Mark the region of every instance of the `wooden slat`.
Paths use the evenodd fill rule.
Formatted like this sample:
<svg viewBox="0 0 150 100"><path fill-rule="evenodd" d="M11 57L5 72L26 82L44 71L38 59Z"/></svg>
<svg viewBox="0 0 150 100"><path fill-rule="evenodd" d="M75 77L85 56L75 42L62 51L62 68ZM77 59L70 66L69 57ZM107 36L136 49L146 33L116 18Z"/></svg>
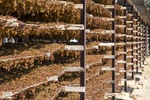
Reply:
<svg viewBox="0 0 150 100"><path fill-rule="evenodd" d="M76 9L83 9L83 4L75 4L74 7Z"/></svg>
<svg viewBox="0 0 150 100"><path fill-rule="evenodd" d="M121 81L127 81L127 79L121 79Z"/></svg>
<svg viewBox="0 0 150 100"><path fill-rule="evenodd" d="M116 62L118 63L116 64L122 64L126 63L126 61L120 60Z"/></svg>
<svg viewBox="0 0 150 100"><path fill-rule="evenodd" d="M81 45L66 45L65 48L65 50L71 50L76 51L80 51L84 50L84 47Z"/></svg>
<svg viewBox="0 0 150 100"><path fill-rule="evenodd" d="M121 6L120 10L121 9L122 10L126 10L126 7Z"/></svg>
<svg viewBox="0 0 150 100"><path fill-rule="evenodd" d="M133 72L135 71L129 70L125 71L127 70L120 70L118 71L122 73L129 72ZM121 80L124 81L124 80L125 79Z"/></svg>
<svg viewBox="0 0 150 100"><path fill-rule="evenodd" d="M84 30L84 26L81 24L71 24L67 26L65 26L65 30ZM64 30L63 28L62 30Z"/></svg>
<svg viewBox="0 0 150 100"><path fill-rule="evenodd" d="M137 59L133 59L133 61L139 61Z"/></svg>
<svg viewBox="0 0 150 100"><path fill-rule="evenodd" d="M115 81L111 80L108 80L104 81L104 83L115 83Z"/></svg>
<svg viewBox="0 0 150 100"><path fill-rule="evenodd" d="M135 38L139 38L136 36L132 37Z"/></svg>
<svg viewBox="0 0 150 100"><path fill-rule="evenodd" d="M127 15L132 16L134 15L130 13Z"/></svg>
<svg viewBox="0 0 150 100"><path fill-rule="evenodd" d="M125 52L120 52L117 54L121 55L125 55L127 53Z"/></svg>
<svg viewBox="0 0 150 100"><path fill-rule="evenodd" d="M15 22L11 23L5 26L8 27L19 27L19 23Z"/></svg>
<svg viewBox="0 0 150 100"><path fill-rule="evenodd" d="M100 43L99 46L114 46L114 43Z"/></svg>
<svg viewBox="0 0 150 100"><path fill-rule="evenodd" d="M128 37L133 37L133 35L125 35Z"/></svg>
<svg viewBox="0 0 150 100"><path fill-rule="evenodd" d="M36 27L47 29L51 29L62 30L84 30L84 25L82 24L69 24L63 25L65 24L57 25L45 26L41 26L37 24L24 24L25 26Z"/></svg>
<svg viewBox="0 0 150 100"><path fill-rule="evenodd" d="M134 48L132 49L137 50L139 48Z"/></svg>
<svg viewBox="0 0 150 100"><path fill-rule="evenodd" d="M85 92L85 87L77 87L65 86L63 90L66 92L83 92L81 93Z"/></svg>
<svg viewBox="0 0 150 100"><path fill-rule="evenodd" d="M0 95L0 99L7 99L5 98L9 99L12 99L12 97L11 97L13 93L11 92L2 92L1 94L3 95L1 97Z"/></svg>
<svg viewBox="0 0 150 100"><path fill-rule="evenodd" d="M118 75L120 75L120 73L116 73L116 77Z"/></svg>
<svg viewBox="0 0 150 100"><path fill-rule="evenodd" d="M133 32L139 32L137 30L133 30Z"/></svg>
<svg viewBox="0 0 150 100"><path fill-rule="evenodd" d="M116 27L126 28L125 27L127 26L123 25L116 25Z"/></svg>
<svg viewBox="0 0 150 100"><path fill-rule="evenodd" d="M100 19L107 21L111 21L109 22L116 20L113 18L102 18Z"/></svg>
<svg viewBox="0 0 150 100"><path fill-rule="evenodd" d="M137 21L139 20L134 18L133 20Z"/></svg>
<svg viewBox="0 0 150 100"><path fill-rule="evenodd" d="M116 34L116 36L121 37L125 37L127 35L125 34Z"/></svg>
<svg viewBox="0 0 150 100"><path fill-rule="evenodd" d="M92 49L99 49L99 46L93 46Z"/></svg>
<svg viewBox="0 0 150 100"><path fill-rule="evenodd" d="M129 52L133 51L133 49L127 49L127 52Z"/></svg>
<svg viewBox="0 0 150 100"><path fill-rule="evenodd" d="M133 56L127 56L127 58L133 58Z"/></svg>
<svg viewBox="0 0 150 100"><path fill-rule="evenodd" d="M125 45L125 43L123 42L119 42L121 43L116 43L116 45Z"/></svg>
<svg viewBox="0 0 150 100"><path fill-rule="evenodd" d="M112 55L104 55L103 58L108 59L112 59L116 56Z"/></svg>
<svg viewBox="0 0 150 100"><path fill-rule="evenodd" d="M127 21L128 25L129 24L133 23L133 21Z"/></svg>
<svg viewBox="0 0 150 100"><path fill-rule="evenodd" d="M107 71L114 71L116 69L112 67L103 67L102 70Z"/></svg>
<svg viewBox="0 0 150 100"><path fill-rule="evenodd" d="M114 9L114 5L103 5L101 6L107 9Z"/></svg>
<svg viewBox="0 0 150 100"><path fill-rule="evenodd" d="M58 76L52 76L48 78L47 77L47 81L58 81Z"/></svg>
<svg viewBox="0 0 150 100"><path fill-rule="evenodd" d="M109 33L115 33L115 30L106 30L105 32L106 34Z"/></svg>
<svg viewBox="0 0 150 100"><path fill-rule="evenodd" d="M133 63L127 63L128 66L133 65Z"/></svg>
<svg viewBox="0 0 150 100"><path fill-rule="evenodd" d="M124 70L119 70L119 72L123 72L123 73L128 71Z"/></svg>
<svg viewBox="0 0 150 100"><path fill-rule="evenodd" d="M84 68L82 67L66 67L65 70L65 72L83 72L84 70Z"/></svg>
<svg viewBox="0 0 150 100"><path fill-rule="evenodd" d="M131 30L130 31L134 29L132 28L127 28L127 30Z"/></svg>
<svg viewBox="0 0 150 100"><path fill-rule="evenodd" d="M133 55L138 55L138 53L134 53Z"/></svg>
<svg viewBox="0 0 150 100"><path fill-rule="evenodd" d="M126 19L128 17L124 16L116 16L121 19Z"/></svg>
<svg viewBox="0 0 150 100"><path fill-rule="evenodd" d="M127 44L133 44L133 42L127 42Z"/></svg>
<svg viewBox="0 0 150 100"><path fill-rule="evenodd" d="M95 32L93 32L89 30L87 30L86 33L99 34L114 34L116 32L113 30L106 30L99 32L93 31Z"/></svg>

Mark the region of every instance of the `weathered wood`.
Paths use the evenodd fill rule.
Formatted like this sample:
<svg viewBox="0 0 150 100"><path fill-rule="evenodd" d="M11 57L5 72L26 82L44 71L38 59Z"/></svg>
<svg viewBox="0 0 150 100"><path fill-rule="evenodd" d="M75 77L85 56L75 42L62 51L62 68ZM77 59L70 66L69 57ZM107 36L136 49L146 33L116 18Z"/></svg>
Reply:
<svg viewBox="0 0 150 100"><path fill-rule="evenodd" d="M122 64L126 63L126 61L120 60L116 62L118 63L116 64Z"/></svg>
<svg viewBox="0 0 150 100"><path fill-rule="evenodd" d="M106 55L104 56L103 57L103 58L108 59L112 59L116 56L112 55Z"/></svg>
<svg viewBox="0 0 150 100"><path fill-rule="evenodd" d="M83 9L83 4L75 4L74 7L76 9Z"/></svg>
<svg viewBox="0 0 150 100"><path fill-rule="evenodd" d="M84 47L81 45L66 45L64 49L67 50L80 51L84 50Z"/></svg>
<svg viewBox="0 0 150 100"><path fill-rule="evenodd" d="M133 56L127 56L127 58L133 58Z"/></svg>
<svg viewBox="0 0 150 100"><path fill-rule="evenodd" d="M119 42L121 43L116 43L116 45L125 45L125 43L123 42Z"/></svg>
<svg viewBox="0 0 150 100"><path fill-rule="evenodd" d="M131 30L130 31L134 29L132 28L127 28L127 30Z"/></svg>
<svg viewBox="0 0 150 100"><path fill-rule="evenodd" d="M125 37L127 35L125 34L116 34L116 36L121 37Z"/></svg>
<svg viewBox="0 0 150 100"><path fill-rule="evenodd" d="M85 92L85 87L77 87L65 86L63 90L66 92Z"/></svg>
<svg viewBox="0 0 150 100"><path fill-rule="evenodd" d="M125 52L120 52L117 54L121 55L125 55L127 53Z"/></svg>
<svg viewBox="0 0 150 100"><path fill-rule="evenodd" d="M48 78L47 77L47 81L58 81L58 76L52 76Z"/></svg>
<svg viewBox="0 0 150 100"><path fill-rule="evenodd" d="M65 72L83 72L84 70L84 68L82 67L66 67L65 70Z"/></svg>
<svg viewBox="0 0 150 100"><path fill-rule="evenodd" d="M116 27L126 28L125 27L127 26L123 25L116 25Z"/></svg>
<svg viewBox="0 0 150 100"><path fill-rule="evenodd" d="M133 21L127 21L128 25L129 24L133 23Z"/></svg>
<svg viewBox="0 0 150 100"><path fill-rule="evenodd" d="M126 10L126 7L121 6L120 10L121 9L122 10Z"/></svg>
<svg viewBox="0 0 150 100"><path fill-rule="evenodd" d="M102 18L100 19L107 21L111 21L109 22L116 20L113 18Z"/></svg>
<svg viewBox="0 0 150 100"><path fill-rule="evenodd" d="M124 16L116 16L121 19L126 19L128 17Z"/></svg>
<svg viewBox="0 0 150 100"><path fill-rule="evenodd" d="M133 65L133 63L127 63L128 66Z"/></svg>
<svg viewBox="0 0 150 100"><path fill-rule="evenodd" d="M2 46L3 42L3 38L0 34L0 46Z"/></svg>
<svg viewBox="0 0 150 100"><path fill-rule="evenodd" d="M107 9L114 9L114 5L103 5L101 6Z"/></svg>
<svg viewBox="0 0 150 100"><path fill-rule="evenodd" d="M133 49L128 49L127 52L129 52L133 51Z"/></svg>
<svg viewBox="0 0 150 100"><path fill-rule="evenodd" d="M112 67L103 67L102 70L105 71L114 71L116 69Z"/></svg>
<svg viewBox="0 0 150 100"><path fill-rule="evenodd" d="M133 35L125 35L128 37L133 37Z"/></svg>
<svg viewBox="0 0 150 100"><path fill-rule="evenodd" d="M99 46L114 46L114 43L100 43Z"/></svg>

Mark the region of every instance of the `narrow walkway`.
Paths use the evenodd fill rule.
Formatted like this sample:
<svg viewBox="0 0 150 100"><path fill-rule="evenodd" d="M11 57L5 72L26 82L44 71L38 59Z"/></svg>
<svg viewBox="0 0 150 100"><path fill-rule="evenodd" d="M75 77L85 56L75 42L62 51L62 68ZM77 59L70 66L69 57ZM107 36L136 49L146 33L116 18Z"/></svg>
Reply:
<svg viewBox="0 0 150 100"><path fill-rule="evenodd" d="M141 68L142 72L142 75L136 76L140 79L138 83L140 86L140 87L135 88L132 93L131 96L134 98L132 99L139 100L150 100L150 57L148 57L147 60L146 64L147 62L147 64L143 66L145 68Z"/></svg>
<svg viewBox="0 0 150 100"><path fill-rule="evenodd" d="M149 56L146 61L144 66L143 64L141 69L140 67L139 70L139 74L134 76L134 80L131 80L127 82L128 90L128 92L124 92L124 91L123 89L121 93L116 93L116 99L119 100L150 100L150 56ZM123 87L124 87L124 81L120 81L119 85ZM112 96L105 96L105 99L107 99L111 97Z"/></svg>

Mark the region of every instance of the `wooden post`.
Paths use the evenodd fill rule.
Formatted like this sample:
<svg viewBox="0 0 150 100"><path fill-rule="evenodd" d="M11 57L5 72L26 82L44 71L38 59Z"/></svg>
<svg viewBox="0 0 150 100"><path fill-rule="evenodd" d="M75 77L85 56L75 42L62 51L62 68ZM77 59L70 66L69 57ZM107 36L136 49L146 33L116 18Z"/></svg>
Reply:
<svg viewBox="0 0 150 100"><path fill-rule="evenodd" d="M2 46L3 37L0 35L0 46Z"/></svg>

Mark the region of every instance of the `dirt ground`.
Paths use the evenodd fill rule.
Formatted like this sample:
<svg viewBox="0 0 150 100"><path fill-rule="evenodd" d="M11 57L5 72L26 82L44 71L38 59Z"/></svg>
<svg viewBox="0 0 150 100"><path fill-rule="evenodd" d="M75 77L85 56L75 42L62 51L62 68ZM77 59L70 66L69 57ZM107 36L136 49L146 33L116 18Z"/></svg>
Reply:
<svg viewBox="0 0 150 100"><path fill-rule="evenodd" d="M149 56L146 61L144 66L142 67L145 67L141 69L142 71L142 75L137 76L141 79L140 80L139 82L142 84L142 88L141 86L138 90L138 88L133 90L132 94L131 95L136 98L133 100L150 100L150 56Z"/></svg>

